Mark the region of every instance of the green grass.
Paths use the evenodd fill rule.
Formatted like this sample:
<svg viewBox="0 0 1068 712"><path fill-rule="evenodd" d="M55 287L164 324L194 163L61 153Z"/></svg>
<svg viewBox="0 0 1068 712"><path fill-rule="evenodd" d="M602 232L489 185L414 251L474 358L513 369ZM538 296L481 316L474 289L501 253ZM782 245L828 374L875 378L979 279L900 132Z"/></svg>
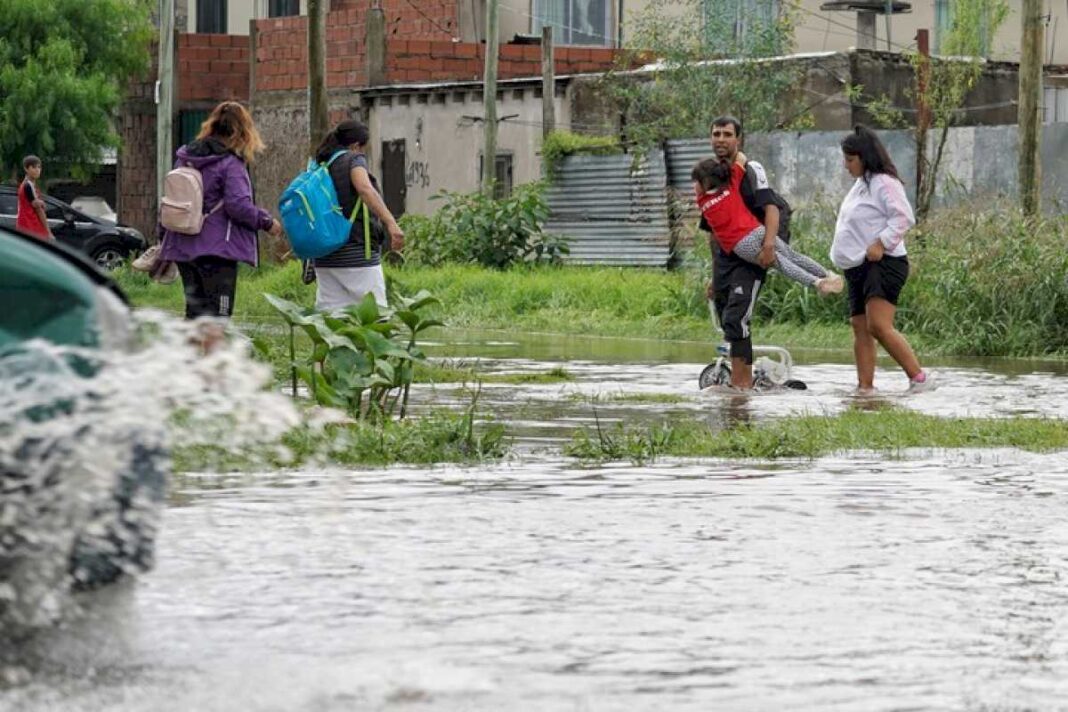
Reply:
<svg viewBox="0 0 1068 712"><path fill-rule="evenodd" d="M688 420L646 427L625 427L620 424L611 429L585 429L577 431L565 450L566 454L585 460L629 460L639 463L666 456L772 459L779 458L814 458L834 453L864 450L899 456L908 448L956 449L963 448L1015 448L1036 453L1068 449L1068 421L1055 419L1009 418L944 418L897 409L885 409L875 412L852 410L833 416L803 415L783 418L754 425L740 425L724 430L713 430L708 425Z"/></svg>
<svg viewBox="0 0 1068 712"><path fill-rule="evenodd" d="M175 448L174 466L175 472L209 471L218 472L297 467L308 464L359 466L379 466L395 464L427 464L447 462L476 463L499 458L507 454L508 447L501 424L475 424L471 412L436 411L417 418L377 423L358 422L328 425L320 429L300 427L287 433L275 447L262 447L237 453L220 447L199 446Z"/></svg>
<svg viewBox="0 0 1068 712"><path fill-rule="evenodd" d="M925 354L991 356L1068 356L1068 220L1068 216L1027 220L1012 210L980 210L968 206L937 214L907 238L912 274L902 294L897 324L923 358ZM444 303L438 316L452 328L461 327L515 331L709 342L718 338L710 323L703 290L710 271L707 248L698 243L677 270L567 266L520 266L503 272L470 265L388 267L387 274L406 295L426 288ZM795 347L851 348L845 296L824 297L774 274L762 293L752 327L757 341ZM302 285L297 263L241 271L234 318L245 324L282 323L261 295L267 292L310 307L314 299L315 287ZM833 229L833 212L818 206L800 211L795 221L795 247L825 264ZM134 304L181 312L183 304L180 285L158 286L140 274L121 269L116 276ZM428 336L441 339L441 329Z"/></svg>

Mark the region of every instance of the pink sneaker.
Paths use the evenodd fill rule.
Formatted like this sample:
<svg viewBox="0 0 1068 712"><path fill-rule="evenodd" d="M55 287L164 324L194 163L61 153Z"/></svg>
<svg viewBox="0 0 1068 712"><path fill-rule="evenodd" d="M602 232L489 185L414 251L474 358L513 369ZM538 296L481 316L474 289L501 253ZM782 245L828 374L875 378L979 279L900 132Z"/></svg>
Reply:
<svg viewBox="0 0 1068 712"><path fill-rule="evenodd" d="M934 374L926 371L921 371L918 376L910 381L908 388L908 393L920 393L934 390L939 386Z"/></svg>

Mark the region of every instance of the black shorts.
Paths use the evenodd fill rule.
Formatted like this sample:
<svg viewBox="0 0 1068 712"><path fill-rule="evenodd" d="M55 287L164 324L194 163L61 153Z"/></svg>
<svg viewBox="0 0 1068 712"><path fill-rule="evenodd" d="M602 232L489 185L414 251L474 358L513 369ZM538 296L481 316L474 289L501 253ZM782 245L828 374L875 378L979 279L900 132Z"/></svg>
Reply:
<svg viewBox="0 0 1068 712"><path fill-rule="evenodd" d="M236 261L213 256L196 257L192 262L181 262L177 263L183 284L186 303L186 319L194 319L205 316L229 318L232 314L236 290L238 266Z"/></svg>
<svg viewBox="0 0 1068 712"><path fill-rule="evenodd" d="M909 264L906 256L884 256L879 262L866 261L859 266L845 270L844 276L848 286L850 317L866 314L865 306L868 300L876 297L881 298L896 306L901 291L907 280L909 272Z"/></svg>

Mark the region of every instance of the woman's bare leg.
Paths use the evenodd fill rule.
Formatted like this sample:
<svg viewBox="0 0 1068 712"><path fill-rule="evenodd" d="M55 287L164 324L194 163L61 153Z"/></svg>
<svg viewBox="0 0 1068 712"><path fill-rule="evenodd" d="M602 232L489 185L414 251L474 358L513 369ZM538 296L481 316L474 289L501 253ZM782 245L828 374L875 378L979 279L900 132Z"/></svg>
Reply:
<svg viewBox="0 0 1068 712"><path fill-rule="evenodd" d="M922 370L912 348L903 335L894 328L893 321L896 311L896 307L886 300L878 297L871 297L866 304L866 317L868 330L871 334L887 352L903 369L910 380L916 377Z"/></svg>
<svg viewBox="0 0 1068 712"><path fill-rule="evenodd" d="M867 318L864 314L851 317L851 322L854 338L854 353L858 384L858 390L873 389L874 372L876 359L876 341L868 329Z"/></svg>

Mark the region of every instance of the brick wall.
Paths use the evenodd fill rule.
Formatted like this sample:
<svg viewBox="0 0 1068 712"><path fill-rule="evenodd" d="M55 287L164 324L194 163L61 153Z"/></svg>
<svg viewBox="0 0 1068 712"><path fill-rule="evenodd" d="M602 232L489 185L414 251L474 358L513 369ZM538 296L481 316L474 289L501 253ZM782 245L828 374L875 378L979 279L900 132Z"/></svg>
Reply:
<svg viewBox="0 0 1068 712"><path fill-rule="evenodd" d="M256 91L284 91L306 88L307 40L307 17L289 17L257 20ZM365 47L367 3L343 2L327 15L327 88L365 87L368 83ZM419 0L417 9L405 0L383 0L382 7L385 18L387 43L397 38L418 37L426 40L450 43L457 26L457 12L455 0Z"/></svg>
<svg viewBox="0 0 1068 712"><path fill-rule="evenodd" d="M217 102L225 100L248 101L250 68L249 57L249 40L248 36L213 34L179 34L176 54L178 81L178 102L204 101Z"/></svg>
<svg viewBox="0 0 1068 712"><path fill-rule="evenodd" d="M142 232L150 241L154 240L156 219L156 173L155 158L157 142L156 137L156 108L154 96L158 52L154 44L152 48L153 65L145 80L135 80L128 85L126 99L121 108L119 118L119 132L123 141L118 158L116 211L121 222L133 226Z"/></svg>
<svg viewBox="0 0 1068 712"><path fill-rule="evenodd" d="M484 60L484 44L452 42L447 34L436 28L416 39L402 39L409 34L391 30L391 25L410 27L409 9L390 8L386 1L386 83L404 83L434 81L469 80L481 78ZM256 64L256 90L268 92L305 89L307 85L306 17L291 17L259 20ZM350 9L330 13L327 24L327 88L332 89L364 87L368 85L365 45L366 27L364 10ZM618 51L605 48L557 47L555 51L555 71L559 75L605 71L615 66ZM541 74L540 46L505 44L500 46L498 73L501 79L537 76ZM434 20L444 27L445 19Z"/></svg>
<svg viewBox="0 0 1068 712"><path fill-rule="evenodd" d="M482 77L484 65L484 44L417 40L398 40L389 38L386 45L387 81L398 83L459 80L476 80ZM604 71L616 66L617 50L605 48L557 47L554 51L554 66L556 75L565 75ZM504 44L499 47L498 78L503 79L538 76L541 72L541 48L537 45Z"/></svg>

